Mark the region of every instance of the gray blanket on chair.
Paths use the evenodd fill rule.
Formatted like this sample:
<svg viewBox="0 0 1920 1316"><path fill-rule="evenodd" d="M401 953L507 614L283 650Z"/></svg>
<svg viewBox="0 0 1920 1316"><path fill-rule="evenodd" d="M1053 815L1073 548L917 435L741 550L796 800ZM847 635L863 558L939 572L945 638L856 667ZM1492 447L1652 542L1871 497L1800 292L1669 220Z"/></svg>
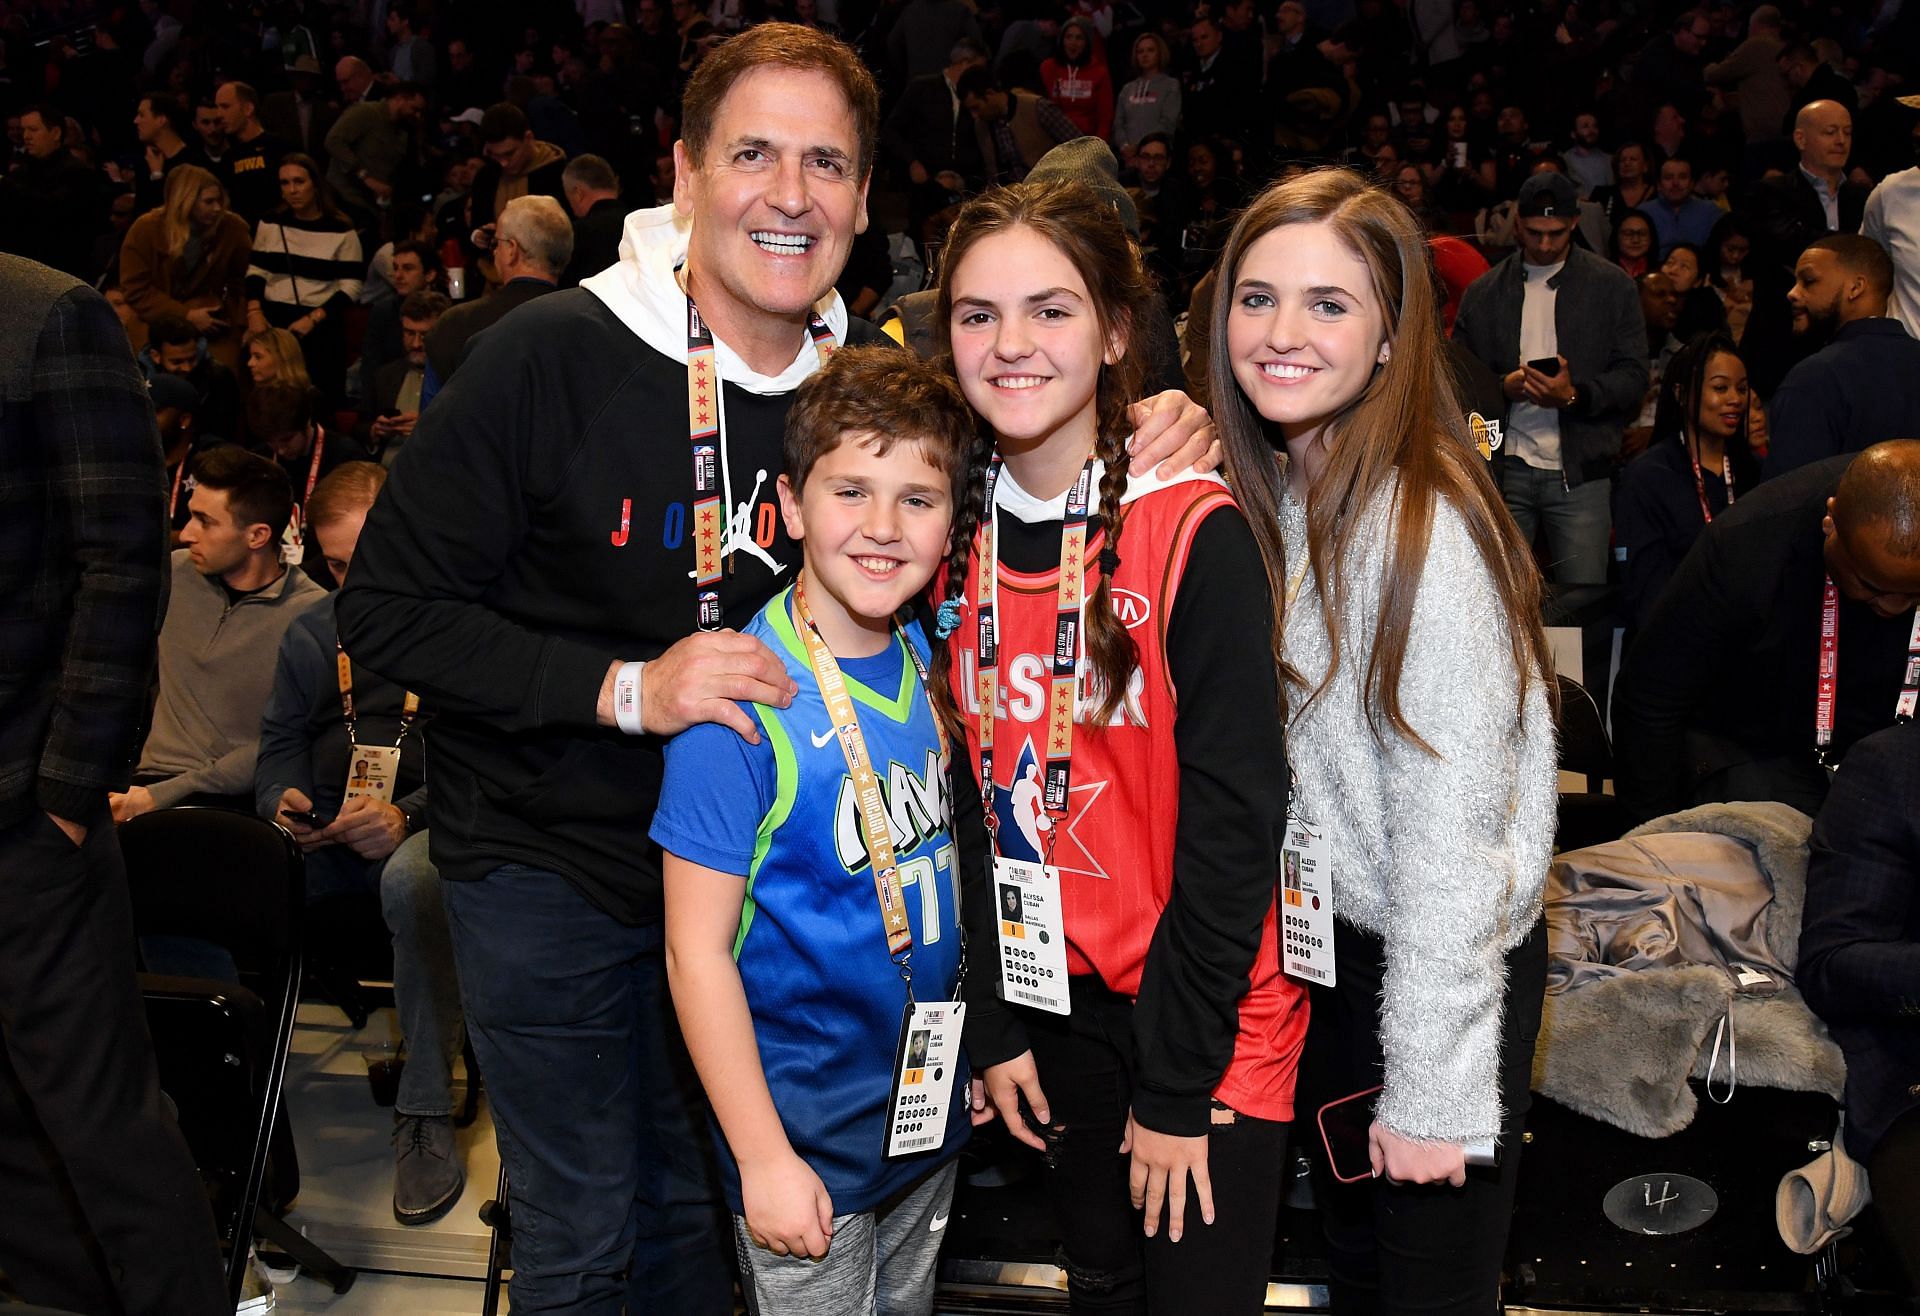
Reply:
<svg viewBox="0 0 1920 1316"><path fill-rule="evenodd" d="M1840 1051L1791 983L1801 926L1810 819L1789 807L1771 802L1709 805L1652 821L1615 842L1556 857L1546 890L1550 959L1548 995L1534 1065L1533 1088L1572 1109L1646 1137L1665 1137L1689 1125L1698 1101L1687 1079L1707 1075L1715 1029L1731 1013L1739 1084L1842 1094L1845 1070ZM1723 1048L1714 1087L1726 1082L1730 1059ZM1742 987L1730 963L1760 971Z"/></svg>

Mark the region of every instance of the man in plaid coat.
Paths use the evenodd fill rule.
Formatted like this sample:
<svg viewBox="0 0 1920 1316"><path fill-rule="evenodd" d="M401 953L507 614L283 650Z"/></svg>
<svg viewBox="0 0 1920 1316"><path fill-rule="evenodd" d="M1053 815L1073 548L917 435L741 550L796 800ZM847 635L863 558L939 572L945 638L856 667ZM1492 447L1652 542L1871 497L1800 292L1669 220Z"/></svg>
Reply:
<svg viewBox="0 0 1920 1316"><path fill-rule="evenodd" d="M163 469L153 412L122 327L103 297L68 275L14 256L0 254L0 1270L26 1301L80 1311L209 1315L227 1306L212 1216L185 1144L162 1100L134 973L134 942L126 877L108 809L108 792L126 788L164 606L168 558Z"/></svg>

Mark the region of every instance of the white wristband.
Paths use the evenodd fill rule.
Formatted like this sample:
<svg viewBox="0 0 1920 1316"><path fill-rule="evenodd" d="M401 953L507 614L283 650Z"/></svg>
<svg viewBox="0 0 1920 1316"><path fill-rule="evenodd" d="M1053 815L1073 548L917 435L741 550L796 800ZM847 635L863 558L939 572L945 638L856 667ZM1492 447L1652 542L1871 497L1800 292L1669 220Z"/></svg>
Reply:
<svg viewBox="0 0 1920 1316"><path fill-rule="evenodd" d="M644 662L635 661L623 664L615 676L614 709L616 724L621 731L630 735L645 735L642 719L642 690Z"/></svg>

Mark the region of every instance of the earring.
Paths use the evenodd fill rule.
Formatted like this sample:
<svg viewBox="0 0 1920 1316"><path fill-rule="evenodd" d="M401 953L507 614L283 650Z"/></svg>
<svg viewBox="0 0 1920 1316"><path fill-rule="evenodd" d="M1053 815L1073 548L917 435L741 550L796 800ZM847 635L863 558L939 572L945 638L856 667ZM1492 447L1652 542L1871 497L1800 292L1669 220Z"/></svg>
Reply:
<svg viewBox="0 0 1920 1316"><path fill-rule="evenodd" d="M1378 358L1378 364L1384 365L1389 361L1391 353L1391 348L1390 344L1383 344L1380 350Z"/></svg>

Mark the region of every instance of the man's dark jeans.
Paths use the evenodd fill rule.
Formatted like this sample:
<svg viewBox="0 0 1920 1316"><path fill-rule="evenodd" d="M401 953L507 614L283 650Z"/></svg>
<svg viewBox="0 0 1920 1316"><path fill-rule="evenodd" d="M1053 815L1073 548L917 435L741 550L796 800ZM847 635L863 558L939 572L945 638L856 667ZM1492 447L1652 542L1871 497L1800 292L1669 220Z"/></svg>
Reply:
<svg viewBox="0 0 1920 1316"><path fill-rule="evenodd" d="M514 1269L510 1300L515 1313L725 1315L732 1312L729 1218L722 1200L701 1090L676 1024L665 973L662 926L626 927L589 902L562 875L510 864L479 880L447 883L449 923L469 1031L491 1100L500 1152L509 1175Z"/></svg>

